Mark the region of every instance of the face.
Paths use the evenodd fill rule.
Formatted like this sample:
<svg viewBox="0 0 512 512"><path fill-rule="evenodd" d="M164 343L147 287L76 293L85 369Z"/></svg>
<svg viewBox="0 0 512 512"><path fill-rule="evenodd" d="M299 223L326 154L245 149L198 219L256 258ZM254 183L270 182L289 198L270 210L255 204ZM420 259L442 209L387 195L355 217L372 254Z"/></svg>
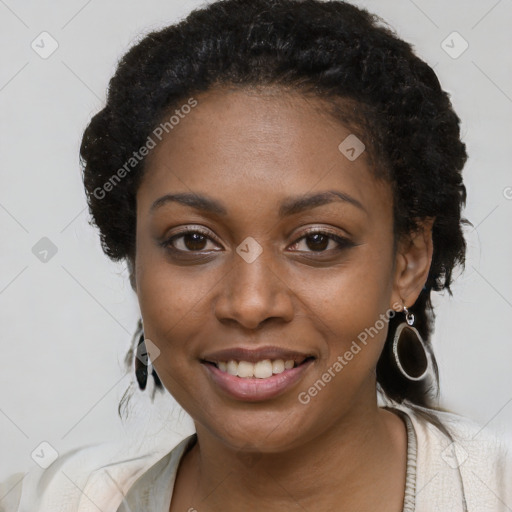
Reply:
<svg viewBox="0 0 512 512"><path fill-rule="evenodd" d="M135 280L146 336L161 351L153 363L165 387L194 419L198 428L236 449L251 444L269 452L290 449L367 414L375 407L375 368L386 337L389 311L400 308L393 244L391 187L371 176L365 152L352 161L337 147L352 132L329 116L321 102L290 93L272 94L218 89L195 97L198 103L151 152L146 161L146 172L137 193L137 216Z"/></svg>

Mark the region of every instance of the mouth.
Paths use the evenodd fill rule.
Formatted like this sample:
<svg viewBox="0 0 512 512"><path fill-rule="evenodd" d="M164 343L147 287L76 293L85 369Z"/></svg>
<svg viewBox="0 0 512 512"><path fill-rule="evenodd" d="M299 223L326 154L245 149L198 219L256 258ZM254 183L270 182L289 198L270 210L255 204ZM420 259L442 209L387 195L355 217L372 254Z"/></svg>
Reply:
<svg viewBox="0 0 512 512"><path fill-rule="evenodd" d="M200 360L208 376L217 389L235 399L245 401L262 401L277 397L293 388L302 378L307 370L317 358L312 354L301 353L272 347L257 350L237 349L230 349L203 356Z"/></svg>
<svg viewBox="0 0 512 512"><path fill-rule="evenodd" d="M232 359L224 361L215 361L202 360L204 364L215 366L221 372L244 379L254 378L259 379L266 379L292 369L300 366L314 359L313 355L292 359L284 359L280 358L272 359L262 359L255 362L244 360L240 360Z"/></svg>

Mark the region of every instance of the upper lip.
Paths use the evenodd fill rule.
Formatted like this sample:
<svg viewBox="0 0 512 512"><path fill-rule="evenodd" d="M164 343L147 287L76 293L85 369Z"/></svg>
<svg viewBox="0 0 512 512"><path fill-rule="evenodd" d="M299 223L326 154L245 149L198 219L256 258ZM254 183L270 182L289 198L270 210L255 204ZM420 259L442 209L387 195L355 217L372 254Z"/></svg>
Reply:
<svg viewBox="0 0 512 512"><path fill-rule="evenodd" d="M222 350L207 354L201 357L202 361L214 363L223 362L227 362L231 360L239 361L256 362L267 359L274 360L278 359L287 360L293 360L298 364L302 363L306 358L315 357L310 353L299 352L295 350L290 350L273 346L268 346L255 349L248 349L239 347Z"/></svg>

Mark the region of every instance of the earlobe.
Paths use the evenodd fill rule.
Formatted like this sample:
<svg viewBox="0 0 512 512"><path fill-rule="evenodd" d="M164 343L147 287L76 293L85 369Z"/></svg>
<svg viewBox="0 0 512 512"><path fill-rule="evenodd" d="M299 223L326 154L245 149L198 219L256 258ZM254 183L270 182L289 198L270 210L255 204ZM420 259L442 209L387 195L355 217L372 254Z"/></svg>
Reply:
<svg viewBox="0 0 512 512"><path fill-rule="evenodd" d="M435 217L428 217L419 221L417 230L413 232L398 245L395 262L395 270L392 299L392 303L403 303L409 307L414 304L427 280L432 260L433 252L432 230Z"/></svg>

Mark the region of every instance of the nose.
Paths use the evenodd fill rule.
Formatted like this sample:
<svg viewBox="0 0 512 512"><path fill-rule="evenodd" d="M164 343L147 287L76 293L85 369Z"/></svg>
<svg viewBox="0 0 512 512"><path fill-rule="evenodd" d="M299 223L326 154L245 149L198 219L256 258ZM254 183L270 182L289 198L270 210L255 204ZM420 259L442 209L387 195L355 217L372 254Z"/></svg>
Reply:
<svg viewBox="0 0 512 512"><path fill-rule="evenodd" d="M256 329L267 320L278 319L285 323L290 322L294 313L292 296L293 292L289 284L285 282L276 266L271 264L270 257L270 250L266 250L253 261L249 263L237 254L233 256L234 261L232 267L221 283L221 292L217 299L215 306L215 314L220 322L234 321L247 329Z"/></svg>

